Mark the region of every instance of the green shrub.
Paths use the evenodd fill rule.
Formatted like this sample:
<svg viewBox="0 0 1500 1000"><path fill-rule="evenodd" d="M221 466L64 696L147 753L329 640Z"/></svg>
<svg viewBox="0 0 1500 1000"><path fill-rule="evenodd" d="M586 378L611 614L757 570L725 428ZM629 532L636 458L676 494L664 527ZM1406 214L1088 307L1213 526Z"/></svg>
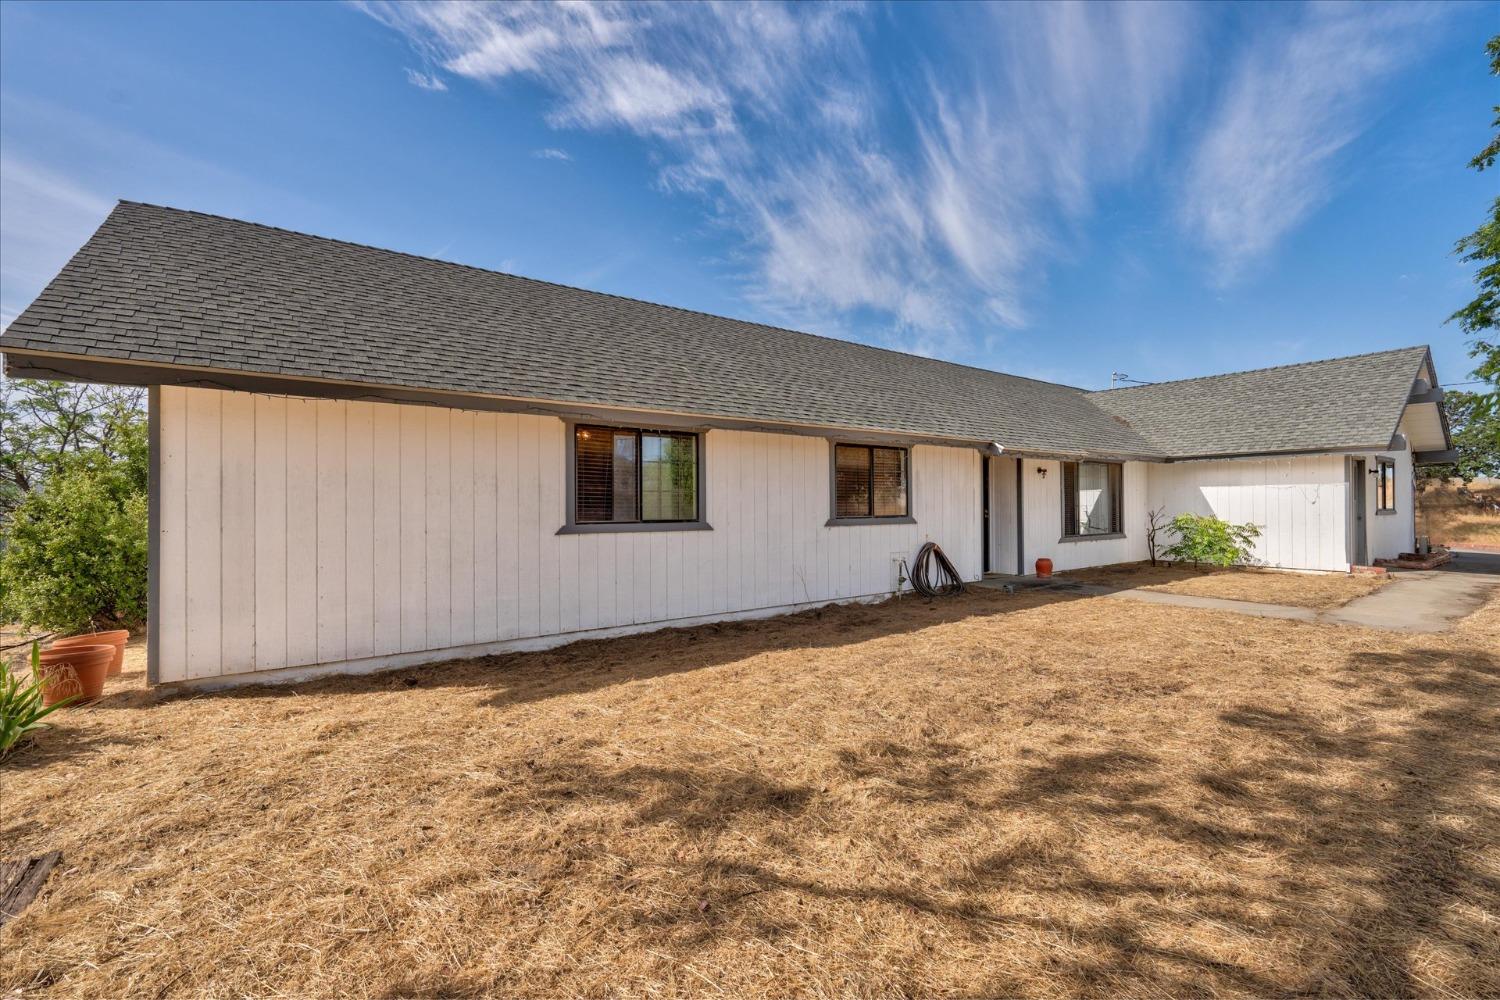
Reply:
<svg viewBox="0 0 1500 1000"><path fill-rule="evenodd" d="M46 716L76 700L76 696L66 698L49 707L43 707L43 685L39 669L39 644L33 641L31 652L31 678L29 682L5 666L0 664L0 760L22 743L50 725L41 721Z"/></svg>
<svg viewBox="0 0 1500 1000"><path fill-rule="evenodd" d="M146 617L148 540L147 499L133 460L99 461L80 461L50 477L41 490L27 495L11 514L5 526L4 550L0 554L0 577L5 581L0 594L0 615L26 626L62 631L115 627L140 628Z"/></svg>
<svg viewBox="0 0 1500 1000"><path fill-rule="evenodd" d="M1174 516L1168 527L1177 540L1164 551L1172 560L1226 567L1249 561L1253 541L1261 534L1260 528L1253 524L1236 525L1216 517L1185 513Z"/></svg>

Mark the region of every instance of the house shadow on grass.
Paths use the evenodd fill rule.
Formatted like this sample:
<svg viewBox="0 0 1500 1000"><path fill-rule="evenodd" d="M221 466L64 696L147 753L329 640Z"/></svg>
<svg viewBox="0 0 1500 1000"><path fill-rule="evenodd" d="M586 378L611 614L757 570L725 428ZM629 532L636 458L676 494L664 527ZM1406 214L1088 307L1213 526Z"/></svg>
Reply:
<svg viewBox="0 0 1500 1000"><path fill-rule="evenodd" d="M292 684L254 684L218 691L131 689L107 696L95 705L101 709L143 709L172 698L259 699L329 694L352 695L389 692L409 688L490 689L485 706L504 707L589 692L619 684L708 668L778 651L829 649L981 617L1019 612L1082 598L1058 593L1009 595L977 587L959 598L930 601L909 595L876 604L833 605L777 617L672 628L606 639L584 639L549 650L509 653L443 662L362 675L336 676Z"/></svg>
<svg viewBox="0 0 1500 1000"><path fill-rule="evenodd" d="M683 750L665 740L622 758L601 731L502 745L485 760L470 821L516 819L522 835L476 865L483 878L524 870L551 943L572 932L557 921L581 913L632 961L647 953L675 963L764 962L802 948L845 966L848 979L787 984L787 991L892 995L1394 995L1493 992L1500 951L1492 929L1500 883L1479 859L1500 837L1494 782L1500 767L1500 661L1492 650L1353 650L1319 679L1341 685L1343 700L1304 705L1294 684L1207 703L1208 734L1184 747L1161 740L1161 726L1115 731L1074 726L1069 740L1037 736L1004 753L975 745L972 717L948 726L942 711L893 711L881 730L821 731L776 759L706 743ZM699 627L370 676L202 695L217 700L399 692L408 685L476 692L484 705L514 706L742 660L764 652L837 648L974 617L1021 611L1070 599L1052 594L834 608L774 620ZM390 997L514 994L502 969L401 979ZM560 965L534 992L600 993ZM1056 716L1091 710L1086 700L1044 699L1023 707ZM1438 987L1431 986L1435 950L1450 964ZM619 993L644 992L642 980L620 980Z"/></svg>

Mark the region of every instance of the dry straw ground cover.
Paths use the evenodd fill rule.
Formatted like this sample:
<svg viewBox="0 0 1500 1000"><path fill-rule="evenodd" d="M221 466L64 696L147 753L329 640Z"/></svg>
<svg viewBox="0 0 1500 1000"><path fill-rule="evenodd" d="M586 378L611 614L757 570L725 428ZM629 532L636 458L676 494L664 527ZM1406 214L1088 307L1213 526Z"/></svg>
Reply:
<svg viewBox="0 0 1500 1000"><path fill-rule="evenodd" d="M36 903L0 934L0 995L123 997L672 996L1473 996L1500 988L1500 599L1445 636L1404 635L1101 599L983 592L934 606L914 600L583 645L366 678L177 699L144 692L139 668L6 769L0 834L11 856L61 849L65 859Z"/></svg>
<svg viewBox="0 0 1500 1000"><path fill-rule="evenodd" d="M1127 563L1060 573L1064 577L1107 586L1137 588L1195 596L1320 609L1338 608L1389 583L1386 576L1291 572L1240 568L1197 568L1180 565L1161 565L1153 567L1148 563Z"/></svg>

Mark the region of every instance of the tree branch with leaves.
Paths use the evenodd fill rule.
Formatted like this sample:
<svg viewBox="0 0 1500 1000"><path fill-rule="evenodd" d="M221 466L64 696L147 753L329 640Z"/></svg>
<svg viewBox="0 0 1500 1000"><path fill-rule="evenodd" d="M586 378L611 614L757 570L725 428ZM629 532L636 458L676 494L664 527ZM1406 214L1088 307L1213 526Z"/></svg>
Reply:
<svg viewBox="0 0 1500 1000"><path fill-rule="evenodd" d="M91 627L139 627L145 619L148 544L147 505L149 466L144 390L25 379L0 381L0 620L61 631Z"/></svg>
<svg viewBox="0 0 1500 1000"><path fill-rule="evenodd" d="M38 491L47 478L78 462L109 463L143 457L146 446L144 407L145 389L0 377L0 520L6 517L28 495Z"/></svg>
<svg viewBox="0 0 1500 1000"><path fill-rule="evenodd" d="M1473 393L1472 412L1479 417L1492 416L1500 409L1500 340L1490 331L1500 331L1500 197L1495 197L1488 218L1475 231L1456 241L1454 252L1465 262L1480 265L1474 277L1478 292L1470 302L1452 314L1448 321L1456 321L1464 333L1474 338L1470 344L1470 356L1479 360L1472 376L1490 385L1488 392ZM1497 131L1486 147L1469 162L1470 167L1481 172L1494 166L1500 151L1500 105L1493 107L1494 117L1492 125ZM1496 35L1485 44L1492 75L1500 76L1500 35Z"/></svg>

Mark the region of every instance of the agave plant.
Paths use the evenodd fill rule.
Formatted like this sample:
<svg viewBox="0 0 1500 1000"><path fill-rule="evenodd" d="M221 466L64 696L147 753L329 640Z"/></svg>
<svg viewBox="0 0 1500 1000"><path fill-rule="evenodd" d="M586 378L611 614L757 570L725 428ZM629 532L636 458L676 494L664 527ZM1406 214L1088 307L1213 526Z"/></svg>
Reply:
<svg viewBox="0 0 1500 1000"><path fill-rule="evenodd" d="M43 706L43 681L39 670L40 656L39 643L33 642L31 652L31 678L28 683L21 675L0 665L0 758L4 758L24 741L51 724L41 721L52 712L76 700L76 696L64 699L51 706Z"/></svg>

